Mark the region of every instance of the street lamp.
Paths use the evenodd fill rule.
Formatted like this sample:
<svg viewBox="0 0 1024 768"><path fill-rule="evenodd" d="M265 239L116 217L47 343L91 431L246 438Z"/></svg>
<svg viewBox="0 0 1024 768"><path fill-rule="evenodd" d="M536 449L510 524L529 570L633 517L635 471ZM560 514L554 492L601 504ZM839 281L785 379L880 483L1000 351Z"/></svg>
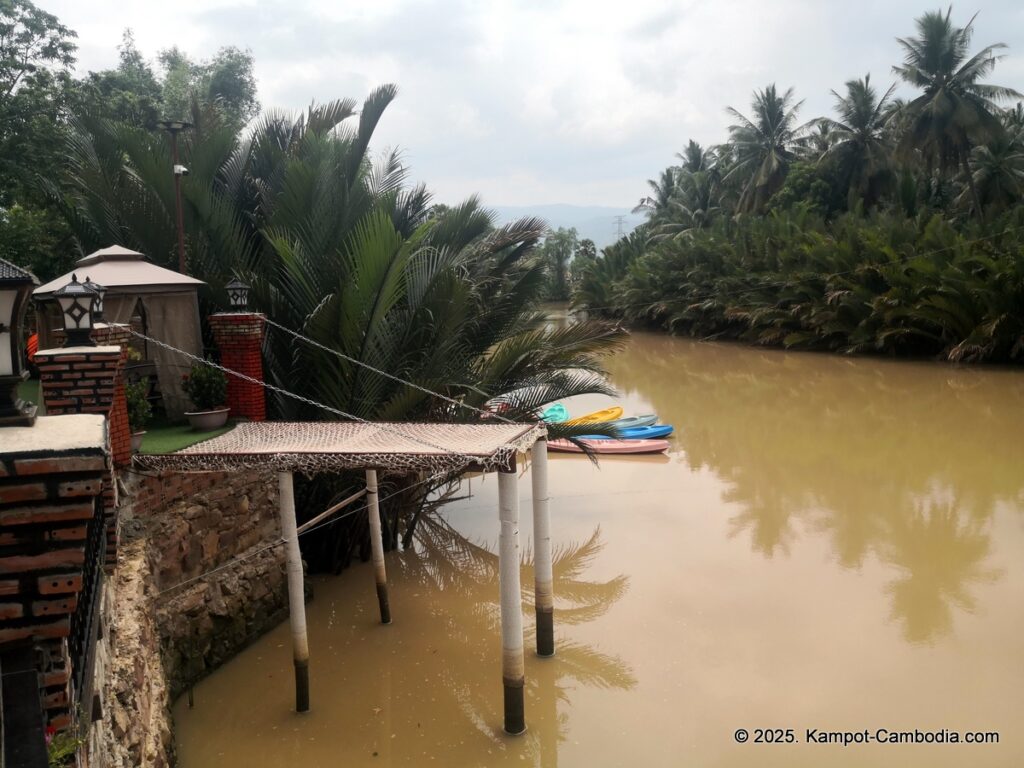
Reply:
<svg viewBox="0 0 1024 768"><path fill-rule="evenodd" d="M30 426L34 423L36 407L25 403L17 397L17 386L29 376L24 366L22 320L33 287L37 282L31 273L0 258L0 426Z"/></svg>
<svg viewBox="0 0 1024 768"><path fill-rule="evenodd" d="M77 276L73 273L71 282L54 292L53 296L58 302L63 312L65 336L64 347L85 346L97 346L90 336L93 326L93 311L97 296L96 291L77 280Z"/></svg>
<svg viewBox="0 0 1024 768"><path fill-rule="evenodd" d="M184 234L181 192L181 177L188 174L188 169L179 163L178 146L177 138L179 133L191 127L191 123L179 120L165 120L158 123L159 127L170 134L172 151L172 168L174 179L176 211L176 222L178 245L178 271L183 274L187 274L184 241Z"/></svg>
<svg viewBox="0 0 1024 768"><path fill-rule="evenodd" d="M103 314L104 298L106 291L105 287L94 282L87 276L83 285L91 289L97 294L93 304L93 321L103 321Z"/></svg>
<svg viewBox="0 0 1024 768"><path fill-rule="evenodd" d="M234 278L226 284L225 288L227 292L231 308L236 311L243 311L247 308L248 300L248 296L251 286L235 278Z"/></svg>

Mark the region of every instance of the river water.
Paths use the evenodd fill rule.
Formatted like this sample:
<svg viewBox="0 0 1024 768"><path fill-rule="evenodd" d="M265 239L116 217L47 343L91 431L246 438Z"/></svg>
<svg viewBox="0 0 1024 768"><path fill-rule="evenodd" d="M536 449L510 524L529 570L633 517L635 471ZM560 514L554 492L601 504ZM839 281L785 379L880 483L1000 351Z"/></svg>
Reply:
<svg viewBox="0 0 1024 768"><path fill-rule="evenodd" d="M173 709L181 766L631 766L1009 766L1024 761L1024 373L791 353L636 334L609 366L627 413L655 412L677 428L668 456L605 458L597 469L583 456L552 455L550 476L556 560L556 658L538 659L527 649L527 735L509 738L500 733L502 692L496 606L497 483L493 477L463 485L466 498L425 526L416 549L387 555L394 624L379 626L371 567L359 564L336 578L318 578L309 612L313 711L295 715L288 626L282 624L196 687L194 710L179 701ZM810 744L806 731L895 731L997 731L999 744ZM798 744L753 744L755 729L789 729ZM521 482L524 550L529 548L529 476ZM568 403L574 414L609 404L606 397ZM747 744L733 739L740 727L752 734Z"/></svg>

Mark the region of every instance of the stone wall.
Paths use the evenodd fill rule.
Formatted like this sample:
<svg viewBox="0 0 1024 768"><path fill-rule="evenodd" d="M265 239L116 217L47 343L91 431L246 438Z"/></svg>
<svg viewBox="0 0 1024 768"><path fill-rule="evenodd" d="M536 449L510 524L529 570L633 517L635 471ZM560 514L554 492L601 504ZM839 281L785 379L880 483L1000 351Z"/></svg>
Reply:
<svg viewBox="0 0 1024 768"><path fill-rule="evenodd" d="M104 719L89 745L93 764L108 766L165 766L173 763L173 743L169 708L175 697L288 615L283 546L272 546L279 538L276 476L272 473L229 473L144 475L133 472L122 474L119 559L110 582L109 617L112 650L107 672Z"/></svg>

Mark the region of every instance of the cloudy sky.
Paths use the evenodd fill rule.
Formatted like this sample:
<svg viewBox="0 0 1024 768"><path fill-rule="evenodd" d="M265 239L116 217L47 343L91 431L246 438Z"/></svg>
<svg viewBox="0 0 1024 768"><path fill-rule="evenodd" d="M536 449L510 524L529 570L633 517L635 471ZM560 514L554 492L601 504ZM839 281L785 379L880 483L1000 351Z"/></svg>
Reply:
<svg viewBox="0 0 1024 768"><path fill-rule="evenodd" d="M644 180L655 175L691 137L705 144L723 140L728 122L726 104L746 110L751 90L773 81L806 99L802 115L808 119L831 110L830 89L869 71L880 85L891 82L890 67L901 58L894 37L913 33L913 17L939 3L897 0L636 0L615 3L602 0L383 0L37 0L79 34L81 71L113 67L122 30L130 26L147 57L174 43L196 57L206 57L222 46L234 45L254 51L262 105L298 109L312 102L347 96L361 98L378 83L396 82L401 92L378 128L377 145L401 147L416 179L426 181L440 200L452 202L477 191L492 205L574 204L631 207L644 192ZM953 16L963 24L977 9L976 43L1006 42L1011 48L992 81L1024 90L1024 1L975 0L975 5L956 5Z"/></svg>

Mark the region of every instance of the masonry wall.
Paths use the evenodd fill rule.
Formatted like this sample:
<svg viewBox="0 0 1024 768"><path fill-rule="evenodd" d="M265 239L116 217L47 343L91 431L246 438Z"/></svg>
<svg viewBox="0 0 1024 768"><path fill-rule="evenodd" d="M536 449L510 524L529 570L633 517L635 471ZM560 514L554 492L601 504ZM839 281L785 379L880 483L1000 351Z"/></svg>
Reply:
<svg viewBox="0 0 1024 768"><path fill-rule="evenodd" d="M187 687L232 657L255 638L288 616L283 547L266 547L279 539L276 477L271 473L157 474L122 473L123 490L119 515L121 535L117 566L112 576L109 622L113 639L104 694L107 705L89 750L93 764L109 766L160 766L173 764L173 743L169 706ZM204 579L198 576L238 559L244 559Z"/></svg>
<svg viewBox="0 0 1024 768"><path fill-rule="evenodd" d="M41 452L23 448L21 452L0 453L0 645L30 647L35 658L45 725L59 730L71 723L71 710L75 700L87 707L82 691L75 691L73 676L83 667L92 632L91 605L100 581L97 573L102 563L104 521L100 499L105 475L109 475L109 460L105 450L101 417L85 416L68 420L66 433L85 433L84 446ZM9 428L4 435L9 442L0 449L24 444L39 434L42 444L61 435L62 420L42 417L35 427Z"/></svg>

